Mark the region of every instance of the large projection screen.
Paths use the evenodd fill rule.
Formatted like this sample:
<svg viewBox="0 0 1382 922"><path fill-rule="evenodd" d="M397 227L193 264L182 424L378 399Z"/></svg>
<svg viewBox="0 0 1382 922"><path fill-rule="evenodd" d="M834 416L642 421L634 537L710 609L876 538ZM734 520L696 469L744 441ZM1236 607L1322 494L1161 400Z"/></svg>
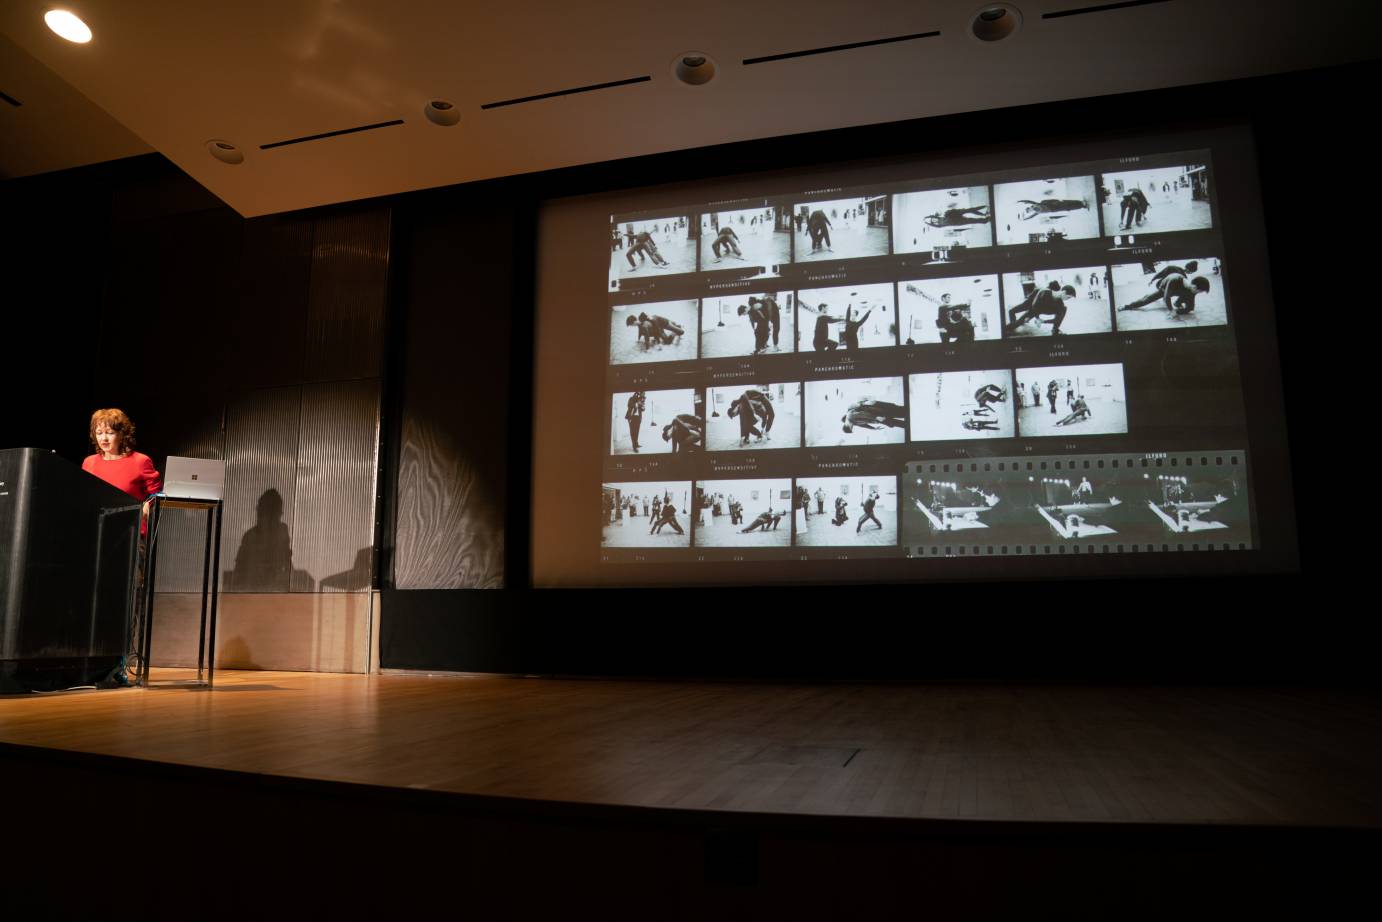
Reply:
<svg viewBox="0 0 1382 922"><path fill-rule="evenodd" d="M1293 569L1296 551L1259 188L1249 130L1230 125L1207 130L854 163L547 201L539 217L533 491L533 576L537 586L828 583L1274 572Z"/></svg>

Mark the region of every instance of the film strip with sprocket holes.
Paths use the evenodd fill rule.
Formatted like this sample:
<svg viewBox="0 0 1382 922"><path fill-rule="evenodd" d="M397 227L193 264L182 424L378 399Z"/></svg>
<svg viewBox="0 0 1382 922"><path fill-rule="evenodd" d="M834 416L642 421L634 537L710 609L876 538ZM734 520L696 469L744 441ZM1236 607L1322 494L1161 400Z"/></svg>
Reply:
<svg viewBox="0 0 1382 922"><path fill-rule="evenodd" d="M916 558L1250 550L1254 545L1246 453L1237 449L1144 455L1126 454L1049 455L976 460L915 462L905 465L901 509L901 541L906 556Z"/></svg>

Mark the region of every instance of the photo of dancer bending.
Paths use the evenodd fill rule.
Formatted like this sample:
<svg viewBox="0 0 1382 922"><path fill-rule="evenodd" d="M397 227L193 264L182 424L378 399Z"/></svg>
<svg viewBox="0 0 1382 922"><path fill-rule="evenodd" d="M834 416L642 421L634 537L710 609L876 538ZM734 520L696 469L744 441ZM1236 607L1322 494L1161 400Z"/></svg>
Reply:
<svg viewBox="0 0 1382 922"><path fill-rule="evenodd" d="M1066 298L1072 299L1078 296L1073 286L1067 285L1059 287L1053 282L1049 287L1036 289L1024 300L1008 312L1009 322L1005 328L1005 333L1011 334L1017 328L1035 318L1039 323L1048 323L1040 318L1053 315L1051 334L1056 336L1061 332L1060 327L1067 313Z"/></svg>
<svg viewBox="0 0 1382 922"><path fill-rule="evenodd" d="M1208 294L1212 285L1206 277L1198 275L1191 278L1190 273L1197 271L1198 263L1193 261L1182 266L1168 264L1152 277L1150 281L1154 290L1146 295L1118 308L1119 311L1139 310L1160 300L1171 316L1188 314L1194 311L1196 298L1201 295Z"/></svg>
<svg viewBox="0 0 1382 922"><path fill-rule="evenodd" d="M790 478L745 480L741 479L699 481L696 486L696 500L692 515L695 547L786 547L790 545L790 520L784 528L781 521L788 517L792 504L792 482Z"/></svg>
<svg viewBox="0 0 1382 922"><path fill-rule="evenodd" d="M704 443L704 421L700 416L683 413L678 415L662 429L662 439L671 443L673 453L701 450Z"/></svg>
<svg viewBox="0 0 1382 922"><path fill-rule="evenodd" d="M683 327L663 316L640 313L635 317L630 315L626 322L626 326L638 326L639 339L649 346L658 343L665 345L671 345L677 342L685 332Z"/></svg>
<svg viewBox="0 0 1382 922"><path fill-rule="evenodd" d="M624 253L631 270L639 269L639 264L633 257L638 256L640 261L651 260L655 266L665 268L670 264L661 256L653 239L649 233L645 231L634 234L633 245Z"/></svg>
<svg viewBox="0 0 1382 922"><path fill-rule="evenodd" d="M761 391L754 389L746 391L730 405L726 415L732 418L738 418L740 423L741 445L747 445L750 434L758 441L771 438L770 433L776 415L770 397ZM761 431L756 425L760 420L763 424Z"/></svg>
<svg viewBox="0 0 1382 922"><path fill-rule="evenodd" d="M764 511L757 516L748 526L740 531L745 534L761 529L764 531L772 530L776 530L780 521L783 516L783 512Z"/></svg>
<svg viewBox="0 0 1382 922"><path fill-rule="evenodd" d="M1063 426L1082 421L1092 418L1092 413L1082 395L1075 398L1072 408L1073 412L1055 423L1056 426Z"/></svg>

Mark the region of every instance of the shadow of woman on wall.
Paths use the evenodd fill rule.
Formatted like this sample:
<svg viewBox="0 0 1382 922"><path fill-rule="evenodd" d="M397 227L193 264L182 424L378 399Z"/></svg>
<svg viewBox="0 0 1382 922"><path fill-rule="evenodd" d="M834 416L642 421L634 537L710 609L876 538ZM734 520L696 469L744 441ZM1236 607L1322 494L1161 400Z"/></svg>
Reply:
<svg viewBox="0 0 1382 922"><path fill-rule="evenodd" d="M256 507L256 522L243 534L235 559L234 569L226 574L226 590L243 592L288 591L292 574L292 555L291 538L288 526L283 520L284 502L280 493L271 487L259 497Z"/></svg>

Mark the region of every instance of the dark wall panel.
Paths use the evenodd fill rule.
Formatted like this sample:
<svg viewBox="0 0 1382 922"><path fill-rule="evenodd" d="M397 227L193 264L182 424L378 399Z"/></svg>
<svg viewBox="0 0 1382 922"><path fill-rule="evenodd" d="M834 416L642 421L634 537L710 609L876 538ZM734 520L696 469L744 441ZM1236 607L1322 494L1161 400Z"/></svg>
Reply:
<svg viewBox="0 0 1382 922"><path fill-rule="evenodd" d="M526 594L514 591L499 592L466 589L455 590L382 591L379 647L381 664L386 668L504 673L539 673L548 662L538 649L534 649L529 623L524 616Z"/></svg>
<svg viewBox="0 0 1382 922"><path fill-rule="evenodd" d="M360 591L370 588L373 554L380 381L372 378L304 385L294 504L293 563L292 591Z"/></svg>
<svg viewBox="0 0 1382 922"><path fill-rule="evenodd" d="M112 269L107 278L100 336L116 361L94 380L91 405L122 407L136 423L138 446L163 471L169 455L222 458L222 416L228 379L223 340L237 301L243 221L228 209L207 206L214 204L174 176L144 178L118 193L112 231ZM168 510L161 520L157 541L158 563L156 585L159 592L200 591L205 539L205 515L183 510Z"/></svg>
<svg viewBox="0 0 1382 922"><path fill-rule="evenodd" d="M395 271L405 275L396 310L394 392L393 518L391 586L409 589L498 588L504 585L509 438L529 420L527 394L513 387L510 360L511 324L516 331L516 348L527 350L531 342L531 306L514 302L515 204L492 191L474 197L441 196L413 215L405 249L396 256ZM520 487L526 491L526 457L519 472Z"/></svg>
<svg viewBox="0 0 1382 922"><path fill-rule="evenodd" d="M226 504L222 526L222 569L225 573L223 588L230 592L288 592L293 579L292 537L302 397L300 386L246 390L232 396L226 414Z"/></svg>
<svg viewBox="0 0 1382 922"><path fill-rule="evenodd" d="M94 362L97 370L88 399L87 413L98 407L121 407L135 421L140 449L155 457L165 453L160 450L157 421L153 420L158 404L151 386L156 376L150 366L161 364L155 342L162 323L162 292L158 281L164 235L160 220L151 219L112 226L110 261L103 298L105 308L98 315L98 331L94 339L102 343L103 350L124 358L118 365L101 368L99 362Z"/></svg>
<svg viewBox="0 0 1382 922"><path fill-rule="evenodd" d="M1375 655L1370 645L1341 643L1339 631L1265 631L1260 613L1274 600L1300 598L1306 582L1295 576L1183 580L1111 580L1092 589L1067 582L939 583L926 586L801 587L626 590L382 591L379 659L384 668L557 675L797 680L1056 681L1376 683ZM1195 604L1167 604L1188 585ZM1117 599L1113 606L1075 604L1077 598Z"/></svg>
<svg viewBox="0 0 1382 922"><path fill-rule="evenodd" d="M118 400L97 403L124 407L139 427L141 448L161 464L166 455L179 453L180 446L196 444L219 425L235 364L224 352L224 333L237 306L243 220L229 209L219 208L144 220L117 226L116 237L123 242L118 284L107 289L103 336L134 364L124 383L131 391ZM111 396L120 391L111 376L97 377L99 391L112 384Z"/></svg>
<svg viewBox="0 0 1382 922"><path fill-rule="evenodd" d="M303 380L308 321L308 295L311 276L314 221L309 215L259 217L245 222L239 294L233 313L226 318L219 334L224 358L218 369L234 382L236 388L272 387L299 383Z"/></svg>
<svg viewBox="0 0 1382 922"><path fill-rule="evenodd" d="M5 431L0 437L0 447L34 447L52 449L75 464L91 451L85 432L91 391L97 375L109 371L95 349L102 291L112 254L109 230L110 200L110 171L107 165L0 182L0 266L4 266L2 295L4 358L0 363L0 383L8 394ZM15 349L22 349L22 361L16 361Z"/></svg>
<svg viewBox="0 0 1382 922"><path fill-rule="evenodd" d="M323 214L316 217L308 304L305 379L310 382L381 376L384 349L384 324L388 290L390 239L390 210L374 208L366 210Z"/></svg>

